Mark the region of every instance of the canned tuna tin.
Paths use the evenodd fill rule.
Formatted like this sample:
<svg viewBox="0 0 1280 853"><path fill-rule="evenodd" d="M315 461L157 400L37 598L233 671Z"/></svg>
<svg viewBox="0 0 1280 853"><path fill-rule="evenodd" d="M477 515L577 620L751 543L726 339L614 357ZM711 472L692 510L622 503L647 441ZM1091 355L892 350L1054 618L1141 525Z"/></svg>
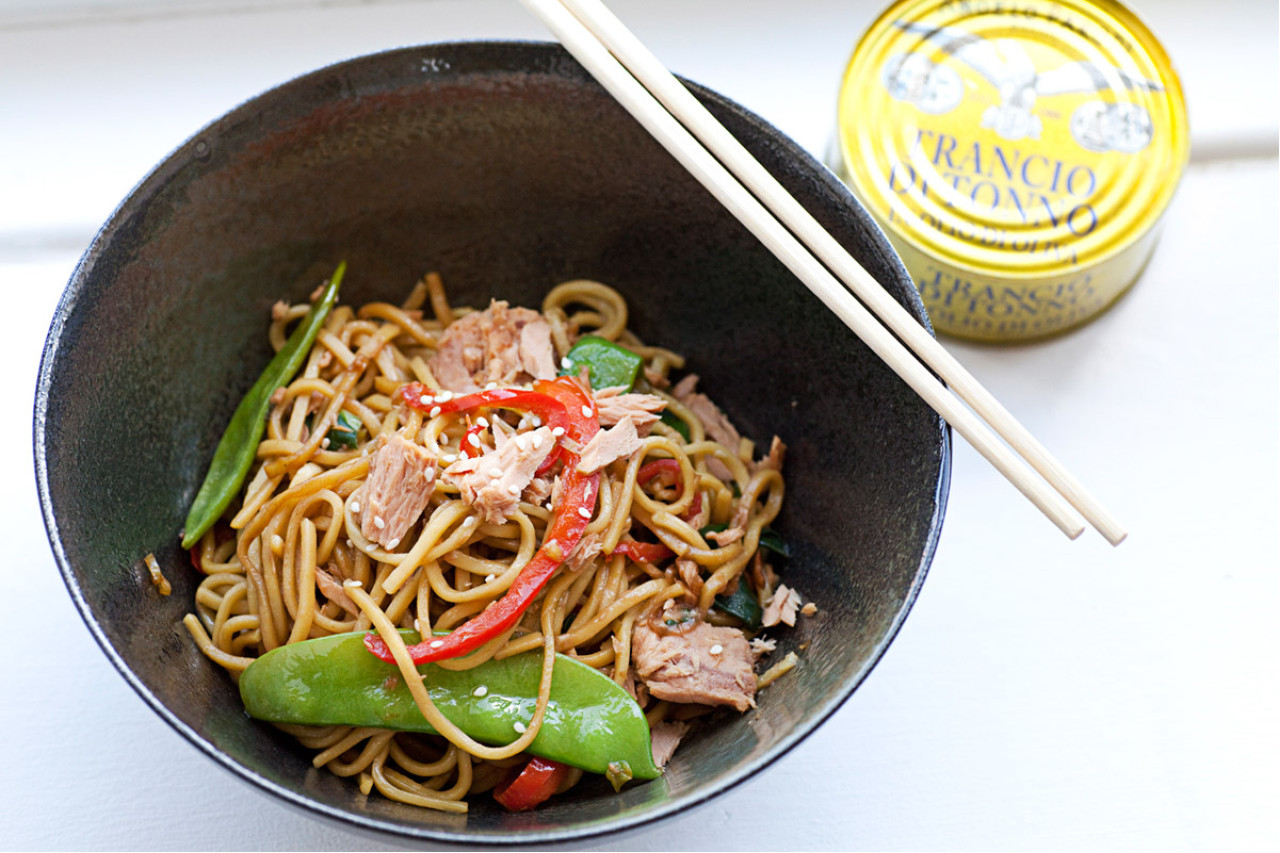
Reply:
<svg viewBox="0 0 1280 853"><path fill-rule="evenodd" d="M1105 310L1135 281L1154 249L1160 221L1185 167L1188 149L1187 119L1180 83L1159 42L1133 14L1117 3L1071 0L901 0L884 11L857 46L845 72L839 98L836 170L880 222L915 280L934 326L942 333L984 341L1017 341L1047 336L1077 326Z"/></svg>

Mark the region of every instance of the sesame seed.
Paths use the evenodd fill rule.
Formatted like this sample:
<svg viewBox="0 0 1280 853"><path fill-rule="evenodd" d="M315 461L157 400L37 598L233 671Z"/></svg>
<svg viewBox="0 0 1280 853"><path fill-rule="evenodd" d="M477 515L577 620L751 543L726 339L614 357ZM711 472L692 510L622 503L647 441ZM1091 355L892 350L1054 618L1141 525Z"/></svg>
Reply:
<svg viewBox="0 0 1280 853"><path fill-rule="evenodd" d="M488 428L489 424L488 419L482 416L476 419L475 423L482 428Z"/></svg>
<svg viewBox="0 0 1280 853"><path fill-rule="evenodd" d="M420 403L423 405L431 405L434 401L434 397L429 394L423 394L420 399Z"/></svg>
<svg viewBox="0 0 1280 853"><path fill-rule="evenodd" d="M527 728L525 724L521 722L517 721L513 725L514 730L519 733L522 734L526 732Z"/></svg>
<svg viewBox="0 0 1280 853"><path fill-rule="evenodd" d="M343 581L343 586L349 588L358 588L362 587L362 583L358 580L354 579L347 579Z"/></svg>
<svg viewBox="0 0 1280 853"><path fill-rule="evenodd" d="M497 467L489 469L488 476L493 479L498 479L502 477L503 473L501 469Z"/></svg>
<svg viewBox="0 0 1280 853"><path fill-rule="evenodd" d="M351 511L354 513L359 513L361 508L360 502L356 501L351 501Z"/></svg>
<svg viewBox="0 0 1280 853"><path fill-rule="evenodd" d="M491 583L496 579L496 575L490 572L485 578L485 583Z"/></svg>
<svg viewBox="0 0 1280 853"><path fill-rule="evenodd" d="M436 398L436 401L442 403L450 401L453 397L453 392L446 390L439 392Z"/></svg>
<svg viewBox="0 0 1280 853"><path fill-rule="evenodd" d="M487 695L488 691L487 687L483 685L480 685L473 690L472 695L478 698L481 698Z"/></svg>
<svg viewBox="0 0 1280 853"><path fill-rule="evenodd" d="M385 523L384 519L379 516L375 516L373 519L373 523L376 528L380 530L385 528Z"/></svg>
<svg viewBox="0 0 1280 853"><path fill-rule="evenodd" d="M441 407L437 405L432 407L429 412L429 417L434 417L438 416L441 412Z"/></svg>
<svg viewBox="0 0 1280 853"><path fill-rule="evenodd" d="M572 369L574 363L572 359L567 356L562 358L561 367L567 370Z"/></svg>
<svg viewBox="0 0 1280 853"><path fill-rule="evenodd" d="M580 507L578 510L578 514L583 518L588 519L591 517L591 511L585 507Z"/></svg>
<svg viewBox="0 0 1280 853"><path fill-rule="evenodd" d="M480 446L480 442L478 434L472 433L467 436L467 440L470 445L477 448Z"/></svg>
<svg viewBox="0 0 1280 853"><path fill-rule="evenodd" d="M498 388L498 382L491 381L485 385L484 390L493 390Z"/></svg>
<svg viewBox="0 0 1280 853"><path fill-rule="evenodd" d="M564 435L565 431L563 427L558 426L552 429L552 435L556 437L560 437Z"/></svg>
<svg viewBox="0 0 1280 853"><path fill-rule="evenodd" d="M528 450L529 444L527 434L520 434L515 437L515 442L518 448L523 451Z"/></svg>
<svg viewBox="0 0 1280 853"><path fill-rule="evenodd" d="M714 644L709 650L709 654L713 655L720 655L723 651L723 647L719 644Z"/></svg>
<svg viewBox="0 0 1280 853"><path fill-rule="evenodd" d="M455 462L458 458L457 454L450 453L446 453L441 456L442 461L447 463L451 463Z"/></svg>
<svg viewBox="0 0 1280 853"><path fill-rule="evenodd" d="M540 417L536 415L532 414L529 417L530 423L535 427L539 427L542 425L542 421Z"/></svg>
<svg viewBox="0 0 1280 853"><path fill-rule="evenodd" d="M542 444L542 439L541 435L537 433L530 434L530 443L535 451L540 449Z"/></svg>
<svg viewBox="0 0 1280 853"><path fill-rule="evenodd" d="M443 640L438 639L430 642L429 646L434 649L442 647L444 644Z"/></svg>
<svg viewBox="0 0 1280 853"><path fill-rule="evenodd" d="M422 633L421 628L421 623L416 617L413 621L413 626L414 630L420 634Z"/></svg>
<svg viewBox="0 0 1280 853"><path fill-rule="evenodd" d="M330 441L327 436L320 442L320 447L323 449L328 449L330 445Z"/></svg>
<svg viewBox="0 0 1280 853"><path fill-rule="evenodd" d="M478 518L475 516L469 516L462 522L462 526L467 527L472 526L478 523Z"/></svg>
<svg viewBox="0 0 1280 853"><path fill-rule="evenodd" d="M388 542L385 547L389 550L393 550L397 547L401 540L399 538L395 538Z"/></svg>
<svg viewBox="0 0 1280 853"><path fill-rule="evenodd" d="M593 417L593 409L587 405L583 405L581 408L584 417Z"/></svg>
<svg viewBox="0 0 1280 853"><path fill-rule="evenodd" d="M507 486L507 490L510 495L515 496L519 495L522 491L519 485L512 483Z"/></svg>

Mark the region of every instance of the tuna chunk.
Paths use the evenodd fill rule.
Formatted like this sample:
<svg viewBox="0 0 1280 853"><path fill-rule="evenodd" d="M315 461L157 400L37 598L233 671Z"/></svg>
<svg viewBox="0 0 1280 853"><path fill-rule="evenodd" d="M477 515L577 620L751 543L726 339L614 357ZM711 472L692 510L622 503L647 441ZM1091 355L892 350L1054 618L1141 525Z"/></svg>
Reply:
<svg viewBox="0 0 1280 853"><path fill-rule="evenodd" d="M600 389L594 393L601 425L610 426L619 423L623 417L631 416L634 421L639 435L647 435L652 424L658 421L661 413L666 407L666 401L656 395L639 393L623 393L623 386Z"/></svg>
<svg viewBox="0 0 1280 853"><path fill-rule="evenodd" d="M344 590L342 574L330 565L316 567L315 574L316 585L327 600L335 603L345 611L356 617L360 616L360 611Z"/></svg>
<svg viewBox="0 0 1280 853"><path fill-rule="evenodd" d="M664 767L670 759L689 727L687 723L675 721L662 721L653 726L651 733L651 746L654 762L660 767Z"/></svg>
<svg viewBox="0 0 1280 853"><path fill-rule="evenodd" d="M634 418L630 415L626 415L613 426L596 433L582 449L577 470L584 474L593 474L618 459L629 457L644 446L638 435Z"/></svg>
<svg viewBox="0 0 1280 853"><path fill-rule="evenodd" d="M725 446L733 453L737 453L741 437L737 430L720 409L705 395L693 390L698 382L698 376L690 373L672 389L672 395L692 411L701 421L709 437Z"/></svg>
<svg viewBox="0 0 1280 853"><path fill-rule="evenodd" d="M633 633L632 664L652 696L671 702L731 706L741 712L753 707L756 681L751 650L742 630L699 622L696 627L681 634L660 634L646 622L638 622Z"/></svg>
<svg viewBox="0 0 1280 853"><path fill-rule="evenodd" d="M529 382L534 379L552 379L556 372L550 327L539 312L524 308L509 308L507 302L494 300L488 309L466 315L448 326L441 337L438 349L428 362L433 374L444 389L470 394L491 382L504 386Z"/></svg>
<svg viewBox="0 0 1280 853"><path fill-rule="evenodd" d="M587 532L581 538L575 547L565 559L564 564L569 571L576 571L587 565L603 551L603 542L599 534L595 532Z"/></svg>
<svg viewBox="0 0 1280 853"><path fill-rule="evenodd" d="M786 446L776 434L772 440L768 455L752 464L752 470L756 472L767 469L771 469L781 472L786 452Z"/></svg>
<svg viewBox="0 0 1280 853"><path fill-rule="evenodd" d="M694 391L699 377L695 374L688 374L672 390L672 396L685 405L702 423L708 437L722 444L732 453L737 454L741 438L740 434L720 409L705 395ZM725 482L732 480L732 475L727 467L717 458L709 456L706 459L707 470L715 476Z"/></svg>
<svg viewBox="0 0 1280 853"><path fill-rule="evenodd" d="M531 431L509 436L501 429L494 429L495 447L474 458L461 459L446 470L443 476L459 487L463 500L474 507L486 523L499 524L512 516L517 508L522 494L533 481L535 472L552 450L555 440L549 428L544 426Z"/></svg>
<svg viewBox="0 0 1280 853"><path fill-rule="evenodd" d="M426 449L396 434L391 436L371 457L369 473L360 497L361 530L365 537L389 550L395 548L408 530L419 518L426 506L432 492L436 475L437 459Z"/></svg>
<svg viewBox="0 0 1280 853"><path fill-rule="evenodd" d="M726 528L724 531L713 531L706 534L706 538L712 540L722 547L742 539L745 534L744 528L738 526Z"/></svg>
<svg viewBox="0 0 1280 853"><path fill-rule="evenodd" d="M797 611L802 603L799 594L785 585L779 585L774 593L767 603L762 618L762 625L768 628L781 622L794 627Z"/></svg>

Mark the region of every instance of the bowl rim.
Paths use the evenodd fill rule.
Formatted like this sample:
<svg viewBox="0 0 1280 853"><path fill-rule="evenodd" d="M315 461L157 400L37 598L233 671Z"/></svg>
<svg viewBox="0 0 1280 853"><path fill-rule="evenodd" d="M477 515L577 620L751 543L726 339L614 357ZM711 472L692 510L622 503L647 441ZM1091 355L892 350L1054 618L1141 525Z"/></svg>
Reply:
<svg viewBox="0 0 1280 853"><path fill-rule="evenodd" d="M349 66L384 61L394 56L458 50L509 50L562 53L564 59L577 64L557 42L520 39L463 39L408 45L353 56L303 72L247 98L192 133L139 180L105 220L78 261L55 310L42 351L33 410L33 446L38 497L46 531L61 576L86 627L113 666L152 710L217 766L292 807L369 836L438 841L470 846L522 846L587 839L636 830L697 808L753 777L794 749L842 707L876 667L903 626L918 597L938 547L950 490L952 453L950 428L939 416L939 462L932 517L911 586L885 634L880 637L865 666L838 689L806 723L790 730L767 752L697 792L592 823L514 833L461 831L427 825L410 825L331 806L279 785L239 762L198 733L165 705L117 652L82 591L63 542L50 491L47 445L52 374L69 317L74 313L88 275L117 224L158 186L174 163L199 146L225 122L233 122L262 100ZM863 205L827 166L772 124L742 105L696 82L678 78L698 96L744 121L806 170L827 189L846 196L850 213L898 267L904 280L911 281L896 252ZM933 330L917 291L910 288L911 310L932 335ZM588 85L600 85L587 75Z"/></svg>

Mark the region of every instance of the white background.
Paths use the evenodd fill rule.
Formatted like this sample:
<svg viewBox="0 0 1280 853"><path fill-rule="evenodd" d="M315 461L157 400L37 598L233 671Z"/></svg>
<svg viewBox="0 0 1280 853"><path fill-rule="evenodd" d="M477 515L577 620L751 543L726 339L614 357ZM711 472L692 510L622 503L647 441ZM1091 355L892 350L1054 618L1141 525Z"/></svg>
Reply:
<svg viewBox="0 0 1280 853"><path fill-rule="evenodd" d="M1277 7L1267 0L1143 0L1134 6L1163 40L1184 80L1193 126L1193 161L1166 219L1164 239L1138 286L1099 321L1052 342L1009 348L947 345L1133 532L1116 550L1092 533L1068 542L958 438L950 505L938 554L920 600L895 643L865 685L822 729L765 773L692 813L651 828L584 842L581 849L1269 850L1280 837L1277 662L1280 591L1280 278L1277 274ZM41 344L59 294L97 227L148 169L200 127L259 91L332 61L405 44L466 38L549 37L515 0L424 0L420 2L0 1L0 284L9 320L0 344L11 390L0 439L16 456L0 498L6 555L0 609L0 844L16 849L395 849L400 840L351 834L287 808L222 771L163 724L118 676L85 630L57 574L38 511L31 460L31 405ZM671 68L740 101L820 156L831 136L838 79L853 45L880 7L868 0L615 0L613 7Z"/></svg>

